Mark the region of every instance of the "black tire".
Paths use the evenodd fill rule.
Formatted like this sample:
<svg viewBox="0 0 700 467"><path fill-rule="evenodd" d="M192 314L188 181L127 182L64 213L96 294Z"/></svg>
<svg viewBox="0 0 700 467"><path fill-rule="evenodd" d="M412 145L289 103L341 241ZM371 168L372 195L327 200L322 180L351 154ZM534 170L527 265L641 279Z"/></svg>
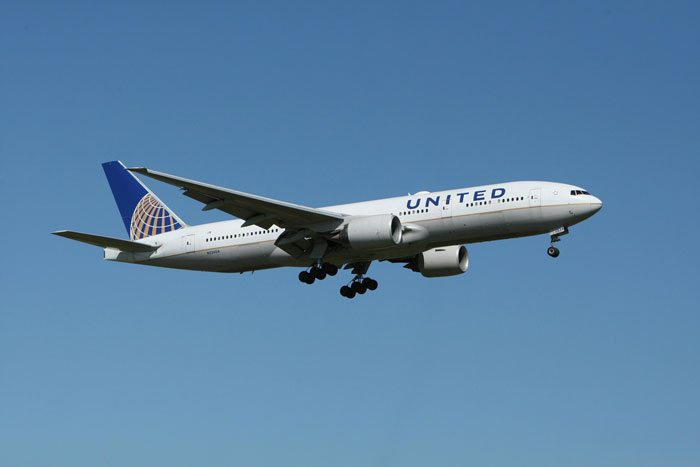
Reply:
<svg viewBox="0 0 700 467"><path fill-rule="evenodd" d="M345 285L340 288L340 295L344 297L351 298L350 296L353 292L352 291L349 287Z"/></svg>
<svg viewBox="0 0 700 467"><path fill-rule="evenodd" d="M338 271L338 267L332 264L328 263L324 263L322 266L322 270L328 275L330 276L334 276L336 275Z"/></svg>
<svg viewBox="0 0 700 467"><path fill-rule="evenodd" d="M555 247L552 246L548 248L547 253L549 256L554 258L558 257L560 253L558 249Z"/></svg>
<svg viewBox="0 0 700 467"><path fill-rule="evenodd" d="M359 294L363 294L367 291L367 287L365 286L360 282L357 282L357 281L352 283L351 289L355 292Z"/></svg>
<svg viewBox="0 0 700 467"><path fill-rule="evenodd" d="M377 281L370 278L364 278L361 284L369 290L372 291L376 290L378 286L378 282Z"/></svg>
<svg viewBox="0 0 700 467"><path fill-rule="evenodd" d="M310 285L314 283L315 279L310 273L306 271L302 271L299 275L299 279L303 282Z"/></svg>
<svg viewBox="0 0 700 467"><path fill-rule="evenodd" d="M325 279L326 275L326 273L318 267L315 266L311 268L310 272L311 276L315 278L316 279L321 280Z"/></svg>

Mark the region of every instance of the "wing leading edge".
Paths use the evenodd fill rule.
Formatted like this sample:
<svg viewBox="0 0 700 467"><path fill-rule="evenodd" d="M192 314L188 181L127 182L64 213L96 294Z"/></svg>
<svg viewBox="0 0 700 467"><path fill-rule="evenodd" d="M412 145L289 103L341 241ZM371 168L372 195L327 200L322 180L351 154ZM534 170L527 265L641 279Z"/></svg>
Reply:
<svg viewBox="0 0 700 467"><path fill-rule="evenodd" d="M244 220L244 225L256 225L262 228L267 229L274 224L284 228L310 228L315 230L316 225L326 231L341 225L344 219L342 214L321 210L233 190L175 176L141 167L127 169L133 172L144 175L180 188L184 190L183 194L205 204L203 210L217 209Z"/></svg>

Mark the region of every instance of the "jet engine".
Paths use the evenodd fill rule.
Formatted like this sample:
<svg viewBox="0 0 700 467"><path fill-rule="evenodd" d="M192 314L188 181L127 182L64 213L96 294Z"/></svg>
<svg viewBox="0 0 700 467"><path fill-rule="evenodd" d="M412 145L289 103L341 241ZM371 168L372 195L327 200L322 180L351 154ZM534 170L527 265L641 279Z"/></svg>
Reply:
<svg viewBox="0 0 700 467"><path fill-rule="evenodd" d="M418 270L424 277L443 277L457 275L466 272L469 262L468 252L466 247L462 245L450 246L431 249L422 253L417 256L417 262Z"/></svg>
<svg viewBox="0 0 700 467"><path fill-rule="evenodd" d="M342 241L349 244L353 249L372 249L388 247L400 244L402 237L402 226L398 217L390 214L381 215L354 217L349 220L340 236Z"/></svg>

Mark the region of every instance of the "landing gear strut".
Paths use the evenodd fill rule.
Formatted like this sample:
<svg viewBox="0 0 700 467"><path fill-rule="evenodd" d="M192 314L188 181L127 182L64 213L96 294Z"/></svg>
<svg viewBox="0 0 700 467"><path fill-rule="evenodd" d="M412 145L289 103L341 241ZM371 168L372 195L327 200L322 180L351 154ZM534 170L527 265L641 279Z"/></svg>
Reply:
<svg viewBox="0 0 700 467"><path fill-rule="evenodd" d="M560 227L550 232L550 236L551 242L550 246L547 250L547 254L551 257L555 258L559 256L560 252L559 249L554 246L555 243L560 241L560 236L568 234L569 232L567 227Z"/></svg>

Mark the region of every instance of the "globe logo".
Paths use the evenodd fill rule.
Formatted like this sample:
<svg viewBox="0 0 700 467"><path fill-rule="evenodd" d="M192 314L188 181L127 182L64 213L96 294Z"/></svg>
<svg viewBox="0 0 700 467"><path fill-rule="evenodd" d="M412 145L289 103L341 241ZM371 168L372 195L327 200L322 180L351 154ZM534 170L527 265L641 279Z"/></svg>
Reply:
<svg viewBox="0 0 700 467"><path fill-rule="evenodd" d="M179 229L181 226L167 209L151 194L147 193L139 202L135 208L131 219L130 236L131 240L139 239L169 231Z"/></svg>

